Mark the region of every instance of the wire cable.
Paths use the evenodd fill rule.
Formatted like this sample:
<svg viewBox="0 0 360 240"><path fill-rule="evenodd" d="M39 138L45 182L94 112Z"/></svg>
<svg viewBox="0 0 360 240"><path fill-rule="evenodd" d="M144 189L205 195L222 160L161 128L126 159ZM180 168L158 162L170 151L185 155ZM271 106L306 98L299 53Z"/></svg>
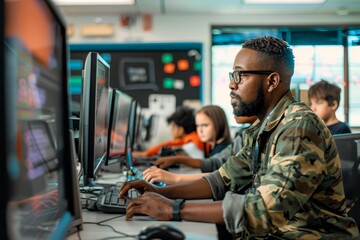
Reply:
<svg viewBox="0 0 360 240"><path fill-rule="evenodd" d="M93 224L104 227L108 227L114 231L112 232L114 232L123 236L119 236L107 237L100 240L103 240L116 239L128 237L136 239L137 237L137 235L130 235L123 232L121 232L117 230L112 226L108 224L102 224L105 222L110 221L124 216L126 215L121 215L107 219L104 220L99 222L83 222L83 224Z"/></svg>

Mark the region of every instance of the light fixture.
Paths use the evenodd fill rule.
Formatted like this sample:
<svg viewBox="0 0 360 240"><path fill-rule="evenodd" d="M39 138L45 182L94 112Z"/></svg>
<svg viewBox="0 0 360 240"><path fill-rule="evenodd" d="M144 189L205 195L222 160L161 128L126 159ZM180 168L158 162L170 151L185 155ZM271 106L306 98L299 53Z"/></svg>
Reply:
<svg viewBox="0 0 360 240"><path fill-rule="evenodd" d="M283 5L290 4L322 4L326 2L328 0L243 0L244 4L285 4Z"/></svg>
<svg viewBox="0 0 360 240"><path fill-rule="evenodd" d="M53 0L55 4L60 5L133 5L135 4L135 0Z"/></svg>

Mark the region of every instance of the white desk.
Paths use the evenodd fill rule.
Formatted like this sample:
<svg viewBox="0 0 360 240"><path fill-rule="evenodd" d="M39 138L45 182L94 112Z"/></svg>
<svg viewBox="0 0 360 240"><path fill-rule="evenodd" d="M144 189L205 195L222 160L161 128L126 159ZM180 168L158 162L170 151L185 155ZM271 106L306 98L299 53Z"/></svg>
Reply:
<svg viewBox="0 0 360 240"><path fill-rule="evenodd" d="M202 223L197 223L185 221L178 222L172 221L157 221L145 216L136 216L130 221L126 221L124 216L114 219L113 218L121 215L115 214L107 214L99 212L93 212L85 210L83 212L84 229L79 234L82 240L94 239L98 240L112 237L120 239L136 239L136 235L140 232L143 227L151 225L165 223L174 225L181 230L182 230L185 235L187 240L217 240L217 232L214 224ZM123 235L114 232L110 227L91 224L88 222L96 223L100 222L104 225L109 225L115 228L117 231L122 232L128 235L132 235L135 237L122 238ZM65 238L69 240L76 240L80 239L77 232ZM113 219L108 221L102 222L106 219Z"/></svg>
<svg viewBox="0 0 360 240"><path fill-rule="evenodd" d="M135 216L131 221L126 221L125 216L121 214L108 214L97 211L89 211L85 209L82 211L83 223L83 230L78 233L74 233L65 238L68 240L76 240L80 239L85 240L92 239L96 240L103 239L137 239L136 235L146 226L165 223L174 225L181 230L182 230L185 235L187 240L217 240L217 232L215 224L191 222L187 221L158 221L146 216ZM107 173L98 181L101 183L113 183L122 179L120 174L111 173ZM132 235L133 237L122 238L125 236L115 232L109 227L96 224L100 222L104 225L109 225L113 227L118 231L128 235ZM192 172L195 173L200 171L189 168L180 168L175 172L188 173Z"/></svg>

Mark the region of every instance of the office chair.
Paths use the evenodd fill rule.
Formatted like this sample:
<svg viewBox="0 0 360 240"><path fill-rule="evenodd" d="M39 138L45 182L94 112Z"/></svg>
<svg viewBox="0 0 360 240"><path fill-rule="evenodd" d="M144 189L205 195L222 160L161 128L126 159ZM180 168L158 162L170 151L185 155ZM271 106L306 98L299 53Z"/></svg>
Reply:
<svg viewBox="0 0 360 240"><path fill-rule="evenodd" d="M358 184L360 177L360 133L354 133L348 134L334 135L334 137L341 162L345 194L347 205L349 207L351 207L348 213L348 215L354 218L358 226L360 226L360 184Z"/></svg>

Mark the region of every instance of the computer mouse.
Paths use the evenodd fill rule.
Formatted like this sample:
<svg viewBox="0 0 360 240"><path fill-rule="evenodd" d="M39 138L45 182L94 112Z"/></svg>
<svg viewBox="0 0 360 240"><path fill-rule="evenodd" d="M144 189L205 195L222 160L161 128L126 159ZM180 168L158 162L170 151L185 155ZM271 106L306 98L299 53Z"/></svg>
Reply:
<svg viewBox="0 0 360 240"><path fill-rule="evenodd" d="M182 231L175 227L175 226L168 224L159 224L155 225L151 225L146 227L139 233L138 238L140 240L149 240L153 239L170 240L181 240L185 239L185 236Z"/></svg>

